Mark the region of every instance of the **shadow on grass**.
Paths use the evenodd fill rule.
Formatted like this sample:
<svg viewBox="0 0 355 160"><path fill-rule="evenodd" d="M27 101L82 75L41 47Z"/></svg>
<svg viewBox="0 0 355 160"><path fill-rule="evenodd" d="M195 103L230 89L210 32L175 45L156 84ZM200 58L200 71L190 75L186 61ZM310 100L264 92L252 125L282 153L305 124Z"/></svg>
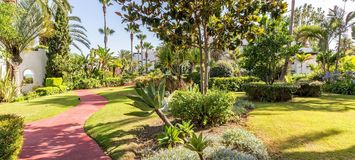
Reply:
<svg viewBox="0 0 355 160"><path fill-rule="evenodd" d="M355 157L355 145L351 147L346 149L322 152L304 151L306 152L285 152L280 154L282 155L275 155L274 158L277 159L301 159L305 160L305 159L309 160L318 159L350 159L354 157ZM332 129L321 132L318 132L310 134L307 134L290 138L284 141L278 143L281 144L278 148L281 150L293 149L294 148L300 147L303 145L311 144L312 143L322 139L327 138L338 135L342 133L343 132L338 130Z"/></svg>
<svg viewBox="0 0 355 160"><path fill-rule="evenodd" d="M38 99L31 100L26 102L21 102L23 103L27 103L31 105L57 105L60 107L66 107L73 106L80 103L79 99L79 97L75 95L75 93L71 94L63 94L50 96L42 97Z"/></svg>

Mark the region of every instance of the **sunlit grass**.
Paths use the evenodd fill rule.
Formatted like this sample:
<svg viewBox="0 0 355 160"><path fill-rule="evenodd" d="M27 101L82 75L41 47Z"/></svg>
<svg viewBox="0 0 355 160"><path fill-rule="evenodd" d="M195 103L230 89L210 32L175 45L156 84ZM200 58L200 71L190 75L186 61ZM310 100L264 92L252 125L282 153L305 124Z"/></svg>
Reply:
<svg viewBox="0 0 355 160"><path fill-rule="evenodd" d="M46 118L59 114L65 111L70 108L75 106L79 103L78 96L76 96L74 92L68 92L68 93L56 95L41 97L32 100L20 102L12 103L0 103L0 114L15 114L24 117L26 123Z"/></svg>
<svg viewBox="0 0 355 160"><path fill-rule="evenodd" d="M265 141L268 145L275 158L288 159L300 159L304 160L323 159L353 159L355 156L355 96L335 95L327 94L320 98L295 98L292 102L284 103L257 103L257 108L250 113L247 122L248 129L254 132Z"/></svg>

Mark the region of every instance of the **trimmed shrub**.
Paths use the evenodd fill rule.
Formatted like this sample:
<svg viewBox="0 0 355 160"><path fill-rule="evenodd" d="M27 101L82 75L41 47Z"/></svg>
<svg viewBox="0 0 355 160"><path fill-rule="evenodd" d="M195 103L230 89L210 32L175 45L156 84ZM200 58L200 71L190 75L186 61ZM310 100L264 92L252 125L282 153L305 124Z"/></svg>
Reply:
<svg viewBox="0 0 355 160"><path fill-rule="evenodd" d="M248 153L255 156L258 159L268 159L269 157L266 146L262 143L263 142L249 132L239 128L228 130L222 136L224 144L233 148L235 148L239 151L243 152Z"/></svg>
<svg viewBox="0 0 355 160"><path fill-rule="evenodd" d="M233 114L232 110L232 106L236 98L231 94L220 91L209 91L204 97L201 93L192 91L176 91L173 96L171 101L169 105L172 115L185 121L191 120L194 124L201 126L213 126L223 124L227 122L231 118Z"/></svg>
<svg viewBox="0 0 355 160"><path fill-rule="evenodd" d="M355 95L355 80L341 80L343 81L338 81L326 83L323 88L325 92L335 93L338 94L351 95Z"/></svg>
<svg viewBox="0 0 355 160"><path fill-rule="evenodd" d="M242 91L242 85L246 83L255 82L260 81L260 79L256 77L253 77L247 76L245 77L237 77L219 78L210 78L209 83L209 88L214 88L222 90L238 92Z"/></svg>
<svg viewBox="0 0 355 160"><path fill-rule="evenodd" d="M45 82L45 86L48 87L57 87L61 85L62 85L63 81L63 79L61 78L46 78Z"/></svg>
<svg viewBox="0 0 355 160"><path fill-rule="evenodd" d="M68 87L64 85L59 85L58 88L59 88L61 93L66 92L68 89Z"/></svg>
<svg viewBox="0 0 355 160"><path fill-rule="evenodd" d="M78 83L78 84L75 85L75 89L87 89L98 88L102 86L100 80L92 78L88 78L90 79L80 79Z"/></svg>
<svg viewBox="0 0 355 160"><path fill-rule="evenodd" d="M145 158L145 160L197 160L199 159L197 154L194 152L189 150L189 149L182 147L177 147L175 148L169 149L165 149L161 150L157 153L152 156Z"/></svg>
<svg viewBox="0 0 355 160"><path fill-rule="evenodd" d="M116 77L110 77L112 78L107 78L103 80L104 86L109 87L115 87L122 86L124 84L124 80L122 78Z"/></svg>
<svg viewBox="0 0 355 160"><path fill-rule="evenodd" d="M19 117L15 115L0 115L0 159L3 160L14 160L18 159L18 154L20 153L23 142L23 138L24 122L23 118Z"/></svg>
<svg viewBox="0 0 355 160"><path fill-rule="evenodd" d="M277 84L269 85L261 83L248 83L250 84L245 84L243 85L243 89L246 93L249 99L255 101L277 102L283 102L287 101L292 100L293 96L293 94L297 91L298 87L294 85L282 84Z"/></svg>
<svg viewBox="0 0 355 160"><path fill-rule="evenodd" d="M135 81L136 87L144 87L151 82L154 82L155 84L159 84L162 77L156 77L144 76L140 76L136 78L135 77L134 83Z"/></svg>
<svg viewBox="0 0 355 160"><path fill-rule="evenodd" d="M44 96L57 94L61 93L61 90L57 87L40 87L42 88L38 88L34 91L40 96Z"/></svg>
<svg viewBox="0 0 355 160"><path fill-rule="evenodd" d="M227 62L223 61L218 61L220 62L217 62L216 66L211 68L210 73L210 77L229 77L233 76L233 71L234 73L232 65Z"/></svg>
<svg viewBox="0 0 355 160"><path fill-rule="evenodd" d="M303 97L320 97L322 94L322 89L323 83L318 81L311 82L307 81L302 81L298 82L299 87L300 86L295 94L296 95Z"/></svg>
<svg viewBox="0 0 355 160"><path fill-rule="evenodd" d="M206 155L209 159L216 160L257 160L257 158L252 155L241 152L235 151L237 150L232 150L231 148L220 146L211 148L213 147L206 148L205 153L206 151Z"/></svg>

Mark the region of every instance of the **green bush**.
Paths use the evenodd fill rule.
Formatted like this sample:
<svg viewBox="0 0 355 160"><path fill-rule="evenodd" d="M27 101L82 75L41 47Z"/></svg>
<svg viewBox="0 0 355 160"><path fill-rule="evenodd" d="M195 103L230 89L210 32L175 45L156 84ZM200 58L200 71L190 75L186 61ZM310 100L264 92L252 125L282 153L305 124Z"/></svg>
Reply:
<svg viewBox="0 0 355 160"><path fill-rule="evenodd" d="M307 81L302 81L298 82L299 87L300 86L295 94L296 95L303 97L320 97L322 93L322 89L323 83L318 81L311 82Z"/></svg>
<svg viewBox="0 0 355 160"><path fill-rule="evenodd" d="M350 95L355 95L355 80L354 80L348 79L350 80L341 80L333 82L329 82L324 85L324 91L327 92L339 94Z"/></svg>
<svg viewBox="0 0 355 160"><path fill-rule="evenodd" d="M57 87L40 87L42 88L38 88L34 91L40 96L44 96L57 94L61 93L61 90Z"/></svg>
<svg viewBox="0 0 355 160"><path fill-rule="evenodd" d="M248 83L250 84L245 84L243 85L243 89L246 93L249 99L255 101L277 102L282 102L292 100L293 96L293 94L297 91L298 87L294 85L282 84L277 84L269 85L261 83Z"/></svg>
<svg viewBox="0 0 355 160"><path fill-rule="evenodd" d="M206 149L206 157L213 160L257 160L257 158L252 155L237 151L232 149L228 147L220 146L216 146L218 147L211 147Z"/></svg>
<svg viewBox="0 0 355 160"><path fill-rule="evenodd" d="M16 95L16 87L14 83L13 83L7 76L3 79L0 78L0 103L1 101L6 102L12 102L14 99Z"/></svg>
<svg viewBox="0 0 355 160"><path fill-rule="evenodd" d="M219 62L217 62L216 66L211 68L210 73L210 77L229 77L233 76L233 72L234 73L232 65L227 62L221 61Z"/></svg>
<svg viewBox="0 0 355 160"><path fill-rule="evenodd" d="M191 120L194 124L205 127L206 126L213 126L223 124L227 122L233 114L232 110L232 106L236 98L231 94L220 91L209 91L204 97L201 93L192 91L176 91L173 96L169 106L170 112L171 110L172 115L185 121Z"/></svg>
<svg viewBox="0 0 355 160"><path fill-rule="evenodd" d="M210 78L209 82L209 86L210 88L214 88L222 90L233 91L238 92L242 91L242 85L246 83L255 82L260 81L260 79L256 77L252 77L246 76L248 77L237 77L219 78Z"/></svg>
<svg viewBox="0 0 355 160"><path fill-rule="evenodd" d="M57 87L61 85L62 85L63 81L63 79L61 78L46 78L45 82L45 86L48 87Z"/></svg>
<svg viewBox="0 0 355 160"><path fill-rule="evenodd" d="M116 87L124 85L124 80L122 78L116 77L110 77L112 78L107 78L103 80L104 86L107 87Z"/></svg>
<svg viewBox="0 0 355 160"><path fill-rule="evenodd" d="M136 87L144 87L150 83L150 82L154 82L155 84L159 84L162 77L158 77L144 76L140 76L136 78L135 77L134 83L135 81Z"/></svg>
<svg viewBox="0 0 355 160"><path fill-rule="evenodd" d="M14 160L18 159L18 154L20 153L23 142L23 138L24 122L23 118L19 117L15 115L0 115L0 159L3 160Z"/></svg>
<svg viewBox="0 0 355 160"><path fill-rule="evenodd" d="M255 108L255 104L254 104L251 102L244 100L237 100L235 104L233 106L232 110L236 115L241 116L247 113L249 109L250 110Z"/></svg>
<svg viewBox="0 0 355 160"><path fill-rule="evenodd" d="M196 84L200 84L200 73L198 72L192 72L188 77L188 79L190 79Z"/></svg>
<svg viewBox="0 0 355 160"><path fill-rule="evenodd" d="M237 128L235 129L227 130L222 136L224 144L233 148L235 148L239 151L246 153L248 153L258 158L259 159L268 159L269 157L266 146L263 144L261 140L260 140L252 134L244 130Z"/></svg>
<svg viewBox="0 0 355 160"><path fill-rule="evenodd" d="M100 80L92 78L88 78L90 79L80 79L77 84L74 85L74 88L77 89L89 89L102 87Z"/></svg>
<svg viewBox="0 0 355 160"><path fill-rule="evenodd" d="M66 92L68 89L68 87L64 85L61 85L57 86L60 90L61 93Z"/></svg>
<svg viewBox="0 0 355 160"><path fill-rule="evenodd" d="M155 154L149 157L143 159L148 160L197 160L199 159L197 154L194 152L189 150L189 149L182 147L174 147L176 148L169 149L165 149L161 150Z"/></svg>

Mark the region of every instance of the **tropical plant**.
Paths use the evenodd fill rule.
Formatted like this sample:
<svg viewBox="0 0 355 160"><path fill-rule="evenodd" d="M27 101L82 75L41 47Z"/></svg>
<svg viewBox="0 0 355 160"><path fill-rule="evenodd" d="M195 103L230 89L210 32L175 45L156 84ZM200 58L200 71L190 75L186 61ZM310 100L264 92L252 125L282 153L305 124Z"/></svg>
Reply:
<svg viewBox="0 0 355 160"><path fill-rule="evenodd" d="M190 120L188 121L182 121L181 125L180 123L177 124L177 128L180 130L182 139L186 142L186 138L190 138L194 132L193 130L194 126L193 123L192 125Z"/></svg>
<svg viewBox="0 0 355 160"><path fill-rule="evenodd" d="M108 67L109 62L112 60L113 56L114 53L109 50L111 49L106 49L102 47L98 46L98 50L97 48L94 53L95 53L96 56L98 56L98 60L99 64L98 63L98 68L102 70L107 69Z"/></svg>
<svg viewBox="0 0 355 160"><path fill-rule="evenodd" d="M104 19L104 25L103 29L100 29L99 32L103 34L104 34L104 48L107 48L108 38L108 36L111 32L113 35L112 31L114 30L109 29L107 26L107 16L106 18L107 11L107 7L112 5L111 0L100 0L98 1L102 4L102 8Z"/></svg>
<svg viewBox="0 0 355 160"><path fill-rule="evenodd" d="M141 65L143 68L143 52L144 46L143 48L144 40L148 37L144 34L139 34L135 36L137 37L137 38L140 42L140 46L139 47L140 51L139 52L141 56ZM136 48L137 50L137 47Z"/></svg>
<svg viewBox="0 0 355 160"><path fill-rule="evenodd" d="M311 54L299 53L300 54L296 54L295 59L299 62L301 63L301 73L303 73L303 64L307 61L312 59L312 55Z"/></svg>
<svg viewBox="0 0 355 160"><path fill-rule="evenodd" d="M0 35L0 44L5 50L9 55L7 62L12 66L8 69L12 72L10 72L10 78L18 79L19 71L19 66L22 62L22 57L20 56L23 51L31 46L32 42L43 32L44 23L43 18L40 7L38 4L31 0L20 0L17 5L6 3L0 3L0 8L1 21L5 19L5 22L1 22ZM18 95L20 92L20 84L16 84L17 91L16 92Z"/></svg>
<svg viewBox="0 0 355 160"><path fill-rule="evenodd" d="M16 95L15 90L16 92L16 87L14 83L6 76L5 75L4 79L1 79L0 77L0 103L1 101L8 102L12 102Z"/></svg>
<svg viewBox="0 0 355 160"><path fill-rule="evenodd" d="M90 46L91 44L86 33L87 31L85 27L81 25L81 20L79 17L73 16L69 16L69 20L70 24L69 25L69 29L71 40L72 40L71 45L77 49L81 52L82 52L82 50L79 46L79 44L85 45L84 46L88 49L90 49Z"/></svg>
<svg viewBox="0 0 355 160"><path fill-rule="evenodd" d="M163 107L165 103L164 96L165 98L165 82L161 81L159 85L155 85L155 83L149 83L148 87L142 88L135 88L135 92L136 91L138 95L132 95L127 97L131 99L135 102L134 103L133 105L143 110L154 110L154 111L162 120L165 124L169 126L173 126L165 115L161 110Z"/></svg>
<svg viewBox="0 0 355 160"><path fill-rule="evenodd" d="M104 43L105 47L103 47L107 49L108 37L109 36L113 35L115 32L115 30L111 29L108 27L104 28L99 28L99 33L104 35Z"/></svg>
<svg viewBox="0 0 355 160"><path fill-rule="evenodd" d="M134 36L135 34L140 32L139 27L140 26L133 24L135 23L129 23L125 29L126 31L130 33L131 52L131 56L132 62L131 60L131 65L132 67L134 53L133 53L134 51L133 50L134 42L133 44L134 40ZM133 68L131 68L131 71L133 71Z"/></svg>
<svg viewBox="0 0 355 160"><path fill-rule="evenodd" d="M199 136L198 136L194 133L187 144L185 144L185 147L191 150L191 151L195 151L199 156L200 160L204 160L203 154L203 150L208 147L208 142L203 136L201 132Z"/></svg>
<svg viewBox="0 0 355 160"><path fill-rule="evenodd" d="M160 146L168 146L166 147L171 148L175 146L180 143L181 143L185 142L180 138L180 133L179 129L173 126L165 126L164 128L164 132L158 136L158 142Z"/></svg>

